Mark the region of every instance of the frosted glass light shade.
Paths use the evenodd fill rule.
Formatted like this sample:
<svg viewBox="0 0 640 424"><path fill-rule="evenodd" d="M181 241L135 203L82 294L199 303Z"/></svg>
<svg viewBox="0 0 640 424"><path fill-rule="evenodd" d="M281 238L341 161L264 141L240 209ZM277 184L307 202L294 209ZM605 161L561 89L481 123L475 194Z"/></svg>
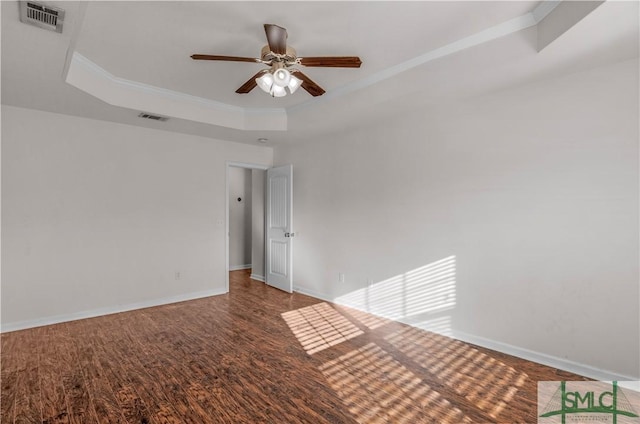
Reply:
<svg viewBox="0 0 640 424"><path fill-rule="evenodd" d="M261 89L267 93L271 94L271 89L274 83L274 79L272 74L268 72L266 73L265 73L260 77L255 80L257 84Z"/></svg>
<svg viewBox="0 0 640 424"><path fill-rule="evenodd" d="M274 84L280 87L287 87L290 81L291 77L291 75L289 71L283 68L279 69L277 69L273 74L273 76Z"/></svg>
<svg viewBox="0 0 640 424"><path fill-rule="evenodd" d="M288 86L289 90L292 95L301 85L303 81L292 75L291 74L290 80Z"/></svg>
<svg viewBox="0 0 640 424"><path fill-rule="evenodd" d="M274 97L283 97L287 95L285 88L275 84L273 84L270 94Z"/></svg>

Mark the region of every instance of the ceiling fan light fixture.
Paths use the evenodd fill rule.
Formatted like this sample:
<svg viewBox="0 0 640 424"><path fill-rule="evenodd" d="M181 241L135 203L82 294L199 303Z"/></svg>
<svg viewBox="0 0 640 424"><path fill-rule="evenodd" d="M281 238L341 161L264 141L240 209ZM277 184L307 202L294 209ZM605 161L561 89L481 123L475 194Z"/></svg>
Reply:
<svg viewBox="0 0 640 424"><path fill-rule="evenodd" d="M272 74L268 72L267 72L255 80L258 86L265 92L269 94L271 94L271 90L273 85L274 85L274 79Z"/></svg>
<svg viewBox="0 0 640 424"><path fill-rule="evenodd" d="M256 84L265 92L269 94L273 97L283 97L287 95L286 87L289 89L289 93L293 94L302 84L303 81L292 75L291 72L283 68L279 68L270 72L266 72L255 80Z"/></svg>

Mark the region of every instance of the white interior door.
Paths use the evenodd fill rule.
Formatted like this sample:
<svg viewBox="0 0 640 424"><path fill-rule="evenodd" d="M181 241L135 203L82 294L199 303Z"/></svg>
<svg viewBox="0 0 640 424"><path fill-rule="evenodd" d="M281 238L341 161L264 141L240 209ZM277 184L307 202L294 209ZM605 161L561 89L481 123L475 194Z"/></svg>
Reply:
<svg viewBox="0 0 640 424"><path fill-rule="evenodd" d="M267 171L266 220L266 259L265 263L267 284L290 293L293 291L292 268L292 239L294 234L292 230L292 164L279 167L271 168Z"/></svg>

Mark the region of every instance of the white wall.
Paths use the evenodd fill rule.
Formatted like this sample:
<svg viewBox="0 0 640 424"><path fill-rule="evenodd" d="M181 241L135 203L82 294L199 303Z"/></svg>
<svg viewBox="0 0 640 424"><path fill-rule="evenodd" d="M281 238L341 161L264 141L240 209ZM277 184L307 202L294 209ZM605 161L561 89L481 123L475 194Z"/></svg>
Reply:
<svg viewBox="0 0 640 424"><path fill-rule="evenodd" d="M638 260L638 64L636 60L536 83L455 104L441 105L353 131L303 140L297 145L275 148L275 163L294 165L295 284L300 290L445 333L536 352L567 361L638 378L640 366ZM345 283L338 283L338 273L345 273Z"/></svg>
<svg viewBox="0 0 640 424"><path fill-rule="evenodd" d="M264 253L265 240L264 229L265 224L264 219L264 207L265 185L266 171L253 169L252 172L252 247L251 255L252 271L252 277L263 281L265 280Z"/></svg>
<svg viewBox="0 0 640 424"><path fill-rule="evenodd" d="M225 196L226 160L270 165L272 160L272 149L18 108L2 106L2 326L8 329L166 301L225 292Z"/></svg>
<svg viewBox="0 0 640 424"><path fill-rule="evenodd" d="M250 268L252 256L252 173L250 169L235 167L229 167L229 175L229 265L231 270Z"/></svg>

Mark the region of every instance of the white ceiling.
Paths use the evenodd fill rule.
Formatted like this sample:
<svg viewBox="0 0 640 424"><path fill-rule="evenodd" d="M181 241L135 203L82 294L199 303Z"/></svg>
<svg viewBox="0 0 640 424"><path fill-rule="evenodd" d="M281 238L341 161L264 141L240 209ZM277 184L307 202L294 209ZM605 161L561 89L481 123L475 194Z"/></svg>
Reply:
<svg viewBox="0 0 640 424"><path fill-rule="evenodd" d="M520 22L541 4L536 1L493 2L238 2L47 2L66 10L65 27L62 35L19 23L17 2L2 2L2 103L12 105L255 144L257 137L268 137L273 143L297 141L310 131L318 133L340 130L404 111L481 94L540 79L552 77L638 56L638 2L606 2L539 53L536 45L537 25L501 34L506 21ZM203 123L183 115L162 123L135 118L141 109L110 105L64 82L73 52L79 53L111 75L128 82L188 95L245 110L268 112L275 109L286 111L288 131L250 131ZM328 92L315 99L302 90L286 98L274 99L257 89L243 96L234 91L263 66L250 63L192 61L189 56L196 53L257 57L265 42L263 23L274 23L288 28L288 44L296 48L300 56L359 55L363 62L361 69L305 68L304 72ZM482 38L482 34L493 34L490 38L463 50L454 50L458 42ZM429 56L443 49L451 52L438 56ZM163 113L145 108L145 112Z"/></svg>

